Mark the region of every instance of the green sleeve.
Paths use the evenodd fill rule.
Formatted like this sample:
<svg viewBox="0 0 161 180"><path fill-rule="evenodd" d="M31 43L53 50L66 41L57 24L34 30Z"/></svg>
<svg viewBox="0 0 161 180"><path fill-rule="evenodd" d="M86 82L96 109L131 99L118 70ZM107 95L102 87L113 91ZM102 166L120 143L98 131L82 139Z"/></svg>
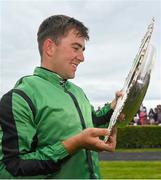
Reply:
<svg viewBox="0 0 161 180"><path fill-rule="evenodd" d="M113 108L112 110L111 107L109 103L105 104L100 110L95 111L92 105L92 117L93 123L95 127L107 127L108 125L113 112Z"/></svg>
<svg viewBox="0 0 161 180"><path fill-rule="evenodd" d="M33 115L29 105L24 99L24 98L11 91L4 95L0 103L0 107L1 125L3 133L2 141L2 145L3 161L6 166L6 168L9 172L11 174L16 177L19 176L31 176L44 175L55 172L60 170L61 166L66 160L70 158L69 154L60 141L56 142L52 142L54 143L43 147L38 147L33 151L31 147L32 145L33 138L36 132L36 126L34 122Z"/></svg>

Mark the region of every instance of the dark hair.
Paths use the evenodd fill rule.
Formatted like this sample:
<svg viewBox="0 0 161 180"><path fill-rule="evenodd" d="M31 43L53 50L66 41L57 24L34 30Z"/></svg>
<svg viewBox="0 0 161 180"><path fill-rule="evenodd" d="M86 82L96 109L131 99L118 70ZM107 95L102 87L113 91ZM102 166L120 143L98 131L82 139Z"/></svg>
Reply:
<svg viewBox="0 0 161 180"><path fill-rule="evenodd" d="M50 37L50 38L54 40L56 44L58 44L60 39L62 36L66 36L68 34L69 30L74 29L79 32L77 34L82 37L83 37L87 40L89 40L88 32L88 28L83 25L83 23L75 19L68 16L62 15L53 15L44 20L41 24L38 31L37 36L38 46L40 54L41 56L42 54L42 47L45 40L45 39Z"/></svg>

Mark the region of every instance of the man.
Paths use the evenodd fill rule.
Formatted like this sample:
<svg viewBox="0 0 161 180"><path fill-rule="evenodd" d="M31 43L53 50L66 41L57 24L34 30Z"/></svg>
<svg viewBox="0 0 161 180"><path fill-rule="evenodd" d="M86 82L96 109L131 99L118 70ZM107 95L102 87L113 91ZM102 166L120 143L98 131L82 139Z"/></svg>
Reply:
<svg viewBox="0 0 161 180"><path fill-rule="evenodd" d="M114 151L116 144L116 129L114 128L107 143L103 142L103 137L110 134L107 129L108 123L116 104L116 99L110 104L107 103L100 111L96 112L91 106L82 89L67 80L75 77L75 73L79 64L84 61L83 51L85 50L85 41L89 39L88 30L82 23L75 19L64 15L56 15L50 17L43 21L39 28L37 36L39 49L41 58L41 67L36 68L33 75L21 78L16 84L14 88L2 97L0 104L0 140L1 144L0 149L0 178L53 178L60 179L69 178L67 179L78 178L100 178L98 163L98 156L97 151ZM117 97L121 96L121 91L115 94Z"/></svg>

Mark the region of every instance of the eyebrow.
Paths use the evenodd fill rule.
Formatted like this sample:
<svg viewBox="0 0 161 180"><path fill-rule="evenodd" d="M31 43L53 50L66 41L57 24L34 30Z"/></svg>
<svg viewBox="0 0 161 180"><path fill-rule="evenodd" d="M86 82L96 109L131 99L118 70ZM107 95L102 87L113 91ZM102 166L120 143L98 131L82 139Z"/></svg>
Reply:
<svg viewBox="0 0 161 180"><path fill-rule="evenodd" d="M76 45L80 47L80 49L81 47L84 52L85 48L86 47L84 47L79 43L76 42L71 45Z"/></svg>

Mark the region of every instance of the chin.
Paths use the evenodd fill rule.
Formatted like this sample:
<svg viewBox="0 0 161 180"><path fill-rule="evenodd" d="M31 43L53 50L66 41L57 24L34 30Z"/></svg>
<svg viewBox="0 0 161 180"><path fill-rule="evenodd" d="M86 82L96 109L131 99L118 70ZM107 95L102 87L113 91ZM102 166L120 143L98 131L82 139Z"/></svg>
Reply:
<svg viewBox="0 0 161 180"><path fill-rule="evenodd" d="M75 78L75 74L73 75L68 76L68 79L74 79Z"/></svg>

